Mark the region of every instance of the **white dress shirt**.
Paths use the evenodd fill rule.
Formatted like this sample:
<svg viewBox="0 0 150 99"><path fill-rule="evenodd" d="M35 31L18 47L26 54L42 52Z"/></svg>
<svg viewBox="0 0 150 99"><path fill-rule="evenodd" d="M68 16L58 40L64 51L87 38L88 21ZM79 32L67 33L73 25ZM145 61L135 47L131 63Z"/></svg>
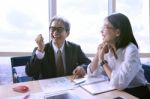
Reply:
<svg viewBox="0 0 150 99"><path fill-rule="evenodd" d="M65 47L65 43L64 41L61 47L62 48L59 48L62 54L63 59L62 57L63 60L64 68L66 70L65 56L65 50L63 49L65 49L64 45ZM37 50L36 51L35 53L38 59L43 59L45 54L45 52L41 52ZM57 53L58 49L56 45L55 47L54 41L52 41L53 48L54 50L55 62L56 64L57 57Z"/></svg>
<svg viewBox="0 0 150 99"><path fill-rule="evenodd" d="M60 49L62 54L63 59L62 57L63 60L64 68L66 71L66 68L65 63L66 65L65 60L65 55L64 46L65 42L64 42L61 47ZM35 52L38 59L43 59L45 54L45 52L41 52L37 50L35 51L37 52ZM54 51L55 59L55 63L57 59L57 53L58 49L55 45L53 41L52 40L52 44Z"/></svg>
<svg viewBox="0 0 150 99"><path fill-rule="evenodd" d="M142 66L140 60L138 49L133 43L130 43L126 48L122 48L118 49L116 53L118 57L117 60L114 56L110 51L106 54L105 53L104 59L108 61L108 64L109 66L112 70L110 82L111 85L118 89L123 90L121 89L136 87L146 85L146 80L144 76L144 69L143 71ZM100 75L106 74L101 66L98 66L98 67L95 71L91 72L90 69L90 63L87 69L87 73L89 76Z"/></svg>

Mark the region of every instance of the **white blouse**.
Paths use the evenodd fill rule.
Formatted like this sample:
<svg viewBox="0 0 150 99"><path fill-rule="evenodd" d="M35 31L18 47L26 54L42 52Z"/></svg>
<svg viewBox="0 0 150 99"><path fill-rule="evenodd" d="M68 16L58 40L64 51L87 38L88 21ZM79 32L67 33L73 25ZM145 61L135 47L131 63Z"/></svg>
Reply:
<svg viewBox="0 0 150 99"><path fill-rule="evenodd" d="M144 76L144 69L143 71L142 66L140 60L138 49L133 43L130 43L126 48L122 48L118 49L116 53L118 57L117 60L114 56L110 51L106 54L105 53L104 59L108 61L108 64L112 70L110 82L111 85L118 89L123 90L121 89L136 87L146 85L147 82ZM106 74L101 66L97 66L99 67L93 72L90 71L90 63L87 69L87 72L88 76L105 75L107 75Z"/></svg>

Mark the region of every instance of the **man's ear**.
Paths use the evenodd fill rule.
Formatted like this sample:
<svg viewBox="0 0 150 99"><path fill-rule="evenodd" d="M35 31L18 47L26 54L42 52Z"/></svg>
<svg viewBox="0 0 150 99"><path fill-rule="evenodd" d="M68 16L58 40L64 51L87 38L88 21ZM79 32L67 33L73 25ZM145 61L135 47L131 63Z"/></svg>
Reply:
<svg viewBox="0 0 150 99"><path fill-rule="evenodd" d="M67 38L69 36L70 32L66 32L67 34Z"/></svg>

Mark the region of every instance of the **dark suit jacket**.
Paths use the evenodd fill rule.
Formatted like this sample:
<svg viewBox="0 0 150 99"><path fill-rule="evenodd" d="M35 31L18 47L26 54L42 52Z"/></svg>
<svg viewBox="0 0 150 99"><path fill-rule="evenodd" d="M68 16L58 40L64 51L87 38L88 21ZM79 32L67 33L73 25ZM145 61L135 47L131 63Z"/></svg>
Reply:
<svg viewBox="0 0 150 99"><path fill-rule="evenodd" d="M35 48L32 54L31 60L30 61L26 66L26 71L27 75L33 77L35 79L43 79L57 77L56 68L55 58L54 54L54 50L52 46L52 42L45 44L45 50L44 48L45 54L45 55L43 59L39 60L36 56L35 52L37 48ZM71 75L73 71L78 65L83 66L86 71L86 69L88 64L91 62L82 51L79 45L73 43L68 41L65 41L65 57L66 63L65 61L66 65L66 75ZM64 76L63 74L62 76Z"/></svg>

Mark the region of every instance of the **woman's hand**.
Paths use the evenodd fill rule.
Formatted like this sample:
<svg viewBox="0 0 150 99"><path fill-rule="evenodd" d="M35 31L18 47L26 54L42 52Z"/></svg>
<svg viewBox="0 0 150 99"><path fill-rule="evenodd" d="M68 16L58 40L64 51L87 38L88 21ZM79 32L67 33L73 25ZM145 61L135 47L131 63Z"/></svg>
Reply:
<svg viewBox="0 0 150 99"><path fill-rule="evenodd" d="M100 63L103 59L104 61L104 56L107 52L108 54L109 48L108 43L103 43L99 45L97 51L97 53L99 61Z"/></svg>
<svg viewBox="0 0 150 99"><path fill-rule="evenodd" d="M103 43L99 45L98 49L98 53L97 54L99 58L100 63L103 59L104 61L104 55L109 52L109 50L113 53L115 58L117 59L118 58L116 53L116 49L115 46L112 45L108 43Z"/></svg>

